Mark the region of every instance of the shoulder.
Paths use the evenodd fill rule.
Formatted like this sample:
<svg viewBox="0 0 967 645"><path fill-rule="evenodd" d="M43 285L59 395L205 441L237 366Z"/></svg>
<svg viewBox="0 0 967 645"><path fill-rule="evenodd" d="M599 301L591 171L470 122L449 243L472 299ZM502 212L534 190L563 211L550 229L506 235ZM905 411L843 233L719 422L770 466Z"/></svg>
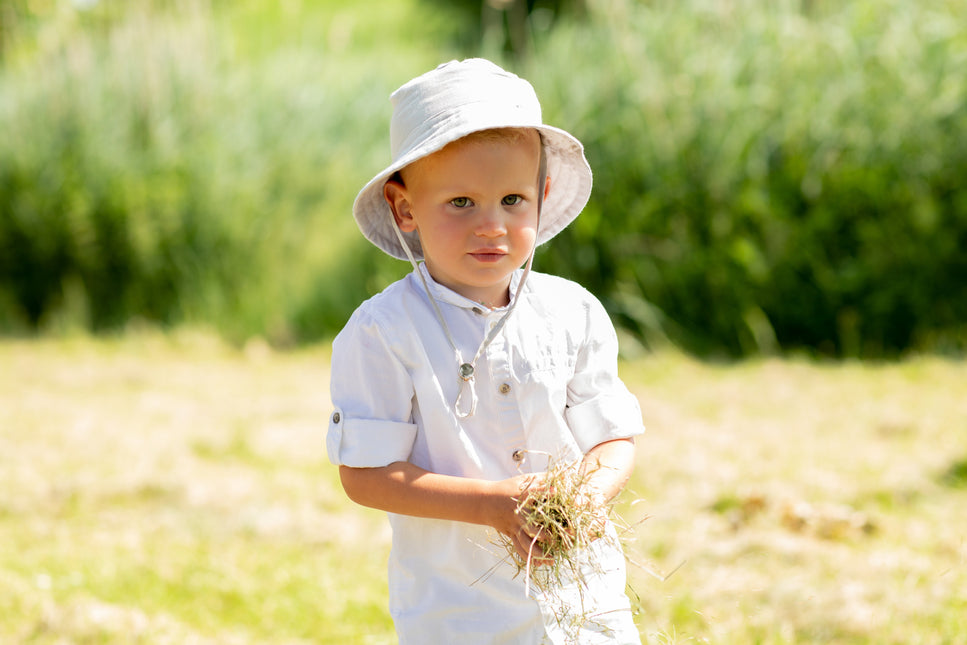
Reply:
<svg viewBox="0 0 967 645"><path fill-rule="evenodd" d="M558 295L582 298L595 298L590 292L578 283L560 276L535 271L531 271L527 279L528 283L528 291L532 291L542 298L553 297Z"/></svg>
<svg viewBox="0 0 967 645"><path fill-rule="evenodd" d="M400 315L408 308L408 303L413 297L412 275L408 275L388 286L382 291L369 298L358 306L334 341L334 346L368 337L378 337L384 339L401 328L401 321L407 318Z"/></svg>
<svg viewBox="0 0 967 645"><path fill-rule="evenodd" d="M580 284L558 276L533 272L528 279L527 299L530 311L528 313L529 322L536 327L545 328L566 336L572 344L582 345L614 340L616 335L615 329L609 314L597 297Z"/></svg>
<svg viewBox="0 0 967 645"><path fill-rule="evenodd" d="M361 303L354 314L362 314L378 316L385 313L393 314L411 295L412 290L411 275L408 275L389 285L381 291Z"/></svg>
<svg viewBox="0 0 967 645"><path fill-rule="evenodd" d="M526 292L528 300L535 307L545 311L571 315L581 312L587 312L600 309L603 311L603 307L597 298L583 286L575 282L559 276L532 271L528 279Z"/></svg>

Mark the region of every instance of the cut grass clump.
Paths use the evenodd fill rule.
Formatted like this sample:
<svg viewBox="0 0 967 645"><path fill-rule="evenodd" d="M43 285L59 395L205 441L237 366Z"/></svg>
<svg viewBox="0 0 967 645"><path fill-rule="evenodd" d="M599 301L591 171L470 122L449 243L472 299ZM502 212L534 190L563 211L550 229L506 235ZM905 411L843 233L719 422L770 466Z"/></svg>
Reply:
<svg viewBox="0 0 967 645"><path fill-rule="evenodd" d="M518 511L530 525L539 527L535 539L546 557L553 558L555 562L567 562L568 554L575 549L586 548L593 541L604 537L605 523L611 509L611 505L589 493L586 484L588 473L578 461L555 466L549 471L541 486L525 488L518 505Z"/></svg>
<svg viewBox="0 0 967 645"><path fill-rule="evenodd" d="M542 591L547 591L549 581L561 581L565 574L576 572L575 550L587 548L594 541L605 537L605 527L614 507L611 503L592 493L588 481L593 471L580 461L562 461L552 459L544 476L530 479L518 499L517 513L525 519L533 536L527 560L521 558L509 537L501 535L500 544L518 567L518 574L525 572L528 577L528 585L532 582ZM551 561L540 568L551 576L533 574L535 560Z"/></svg>
<svg viewBox="0 0 967 645"><path fill-rule="evenodd" d="M498 538L498 544L517 567L516 575L525 574L525 594L530 596L532 586L546 616L551 616L569 644L581 642L585 630L598 631L611 629L597 621L598 616L616 609L601 611L597 604L603 599L598 596L615 563L610 555L616 551L619 558L624 558L617 533L610 525L612 520L617 520L612 502L599 493L590 481L598 467L589 467L586 462L554 459L549 456L547 472L527 480L517 500L517 513L525 520L528 534L532 538L525 558L518 552L512 539L504 534Z"/></svg>

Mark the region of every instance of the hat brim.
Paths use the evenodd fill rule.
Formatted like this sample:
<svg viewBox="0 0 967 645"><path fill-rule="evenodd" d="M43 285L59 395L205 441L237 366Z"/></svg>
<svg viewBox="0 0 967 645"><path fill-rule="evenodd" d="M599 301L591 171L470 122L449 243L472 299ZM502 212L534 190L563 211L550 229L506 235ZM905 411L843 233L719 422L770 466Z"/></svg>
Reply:
<svg viewBox="0 0 967 645"><path fill-rule="evenodd" d="M553 126L524 124L517 126L506 124L502 127L523 127L535 129L542 134L547 162L547 173L551 180L550 192L543 204L537 240L538 245L545 243L561 231L579 215L589 199L592 186L592 174L581 143L569 133ZM394 174L411 163L440 150L448 144L483 128L475 128L465 132L449 130L445 139L426 141L423 145L398 159L368 182L358 194L353 205L353 214L359 228L367 239L392 257L406 261L407 256L394 229L396 225L392 211L384 196L384 185ZM415 232L402 233L415 259L424 259L419 239Z"/></svg>

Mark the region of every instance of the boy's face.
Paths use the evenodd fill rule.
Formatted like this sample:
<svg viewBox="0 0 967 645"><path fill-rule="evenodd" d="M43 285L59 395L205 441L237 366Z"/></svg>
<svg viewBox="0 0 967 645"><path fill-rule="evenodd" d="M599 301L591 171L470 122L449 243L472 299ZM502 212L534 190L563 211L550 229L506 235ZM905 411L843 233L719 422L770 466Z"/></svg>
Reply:
<svg viewBox="0 0 967 645"><path fill-rule="evenodd" d="M383 190L401 230L418 232L428 270L435 280L466 297L490 306L508 305L510 277L527 259L534 247L538 221L537 205L540 140L536 131L527 131L518 139L471 138L459 140L405 168L402 174L406 186L390 181Z"/></svg>

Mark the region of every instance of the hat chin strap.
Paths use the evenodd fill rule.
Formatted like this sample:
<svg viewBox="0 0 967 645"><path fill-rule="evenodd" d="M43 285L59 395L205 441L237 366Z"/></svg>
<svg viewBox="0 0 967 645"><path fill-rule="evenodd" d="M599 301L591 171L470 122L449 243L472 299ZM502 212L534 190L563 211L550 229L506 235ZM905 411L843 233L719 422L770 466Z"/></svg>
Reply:
<svg viewBox="0 0 967 645"><path fill-rule="evenodd" d="M458 394L454 406L456 417L463 419L474 415L478 400L475 388L474 376L476 362L500 332L517 304L531 269L536 249L546 182L546 158L542 139L541 144L538 183L537 212L537 222L534 245L525 264L524 270L514 295L506 312L492 328L479 346L471 362L466 362L455 342L444 317L442 311L419 266L395 219L393 229L405 254L421 281L446 338L454 353L457 366L457 376L459 384ZM468 404L463 401L466 394L470 396Z"/></svg>

